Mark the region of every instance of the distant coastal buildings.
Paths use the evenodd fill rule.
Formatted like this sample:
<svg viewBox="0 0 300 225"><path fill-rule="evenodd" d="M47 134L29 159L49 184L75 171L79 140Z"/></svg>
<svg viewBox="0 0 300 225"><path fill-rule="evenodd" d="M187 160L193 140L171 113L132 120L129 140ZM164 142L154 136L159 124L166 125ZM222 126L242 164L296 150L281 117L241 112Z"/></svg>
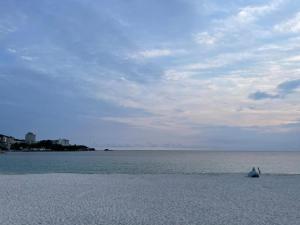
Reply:
<svg viewBox="0 0 300 225"><path fill-rule="evenodd" d="M18 139L12 136L8 136L6 135L0 134L0 147L1 149L10 150L12 145L17 144L25 143L30 144L32 144L36 142L36 135L34 133L30 132L29 132L25 135L25 139Z"/></svg>
<svg viewBox="0 0 300 225"><path fill-rule="evenodd" d="M94 150L93 148L89 148L83 145L70 145L70 141L69 140L64 138L60 138L55 140L43 140L37 141L36 135L32 132L28 132L25 136L25 139L16 139L15 137L6 135L0 134L0 150L23 151L90 151Z"/></svg>
<svg viewBox="0 0 300 225"><path fill-rule="evenodd" d="M8 149L9 150L13 144L19 144L23 143L32 144L36 142L36 136L33 132L29 132L25 134L25 139L18 139L12 136L8 136L6 135L0 134L0 148L4 149Z"/></svg>

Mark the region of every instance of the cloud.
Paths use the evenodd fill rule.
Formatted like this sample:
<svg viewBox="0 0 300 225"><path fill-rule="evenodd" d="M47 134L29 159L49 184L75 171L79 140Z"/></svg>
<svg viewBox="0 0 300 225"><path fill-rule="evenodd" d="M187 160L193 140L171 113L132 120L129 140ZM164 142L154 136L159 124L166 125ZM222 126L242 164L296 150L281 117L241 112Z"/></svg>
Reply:
<svg viewBox="0 0 300 225"><path fill-rule="evenodd" d="M215 44L216 40L217 42L217 37L209 34L208 32L200 32L202 33L198 33L195 35L195 39L196 43L205 45L211 45Z"/></svg>
<svg viewBox="0 0 300 225"><path fill-rule="evenodd" d="M300 12L299 12L292 18L277 25L275 25L274 29L279 32L286 33L296 33L300 32Z"/></svg>
<svg viewBox="0 0 300 225"><path fill-rule="evenodd" d="M7 50L8 52L13 54L17 52L16 50L12 48L8 48Z"/></svg>
<svg viewBox="0 0 300 225"><path fill-rule="evenodd" d="M0 33L1 35L15 32L17 29L17 27L13 26L10 24L8 24L4 23L8 21L0 21Z"/></svg>
<svg viewBox="0 0 300 225"><path fill-rule="evenodd" d="M175 70L167 70L166 72L165 70L164 76L166 80L175 81L183 80L183 79L187 78L190 74L191 73L185 72L179 72Z"/></svg>
<svg viewBox="0 0 300 225"><path fill-rule="evenodd" d="M145 58L152 58L159 57L168 56L172 54L172 51L168 49L151 49L153 50L148 50L142 51L138 53L139 55Z"/></svg>
<svg viewBox="0 0 300 225"><path fill-rule="evenodd" d="M125 107L132 107L149 112L152 116L140 118L115 118L115 121L141 127L155 127L159 129L166 127L171 130L186 130L186 133L193 133L195 125L203 124L216 125L224 125L244 127L259 126L267 126L278 125L292 122L299 118L298 105L291 107L288 102L284 102L280 101L279 104L265 103L260 104L260 102L254 103L244 99L245 94L255 86L260 86L261 82L266 78L256 77L242 77L237 75L200 79L194 75L181 73L174 70L165 72L163 80L157 80L157 82L146 85L135 83L129 80L110 83L109 90L104 91L103 86L97 97L103 98L107 93L110 100ZM287 106L290 109L288 113L285 110ZM243 108L243 111L238 111L237 108ZM114 121L113 116L108 119ZM271 83L272 79L265 82ZM251 104L254 107L250 108Z"/></svg>
<svg viewBox="0 0 300 225"><path fill-rule="evenodd" d="M134 54L129 54L129 58L137 59L140 58L157 58L169 56L174 56L174 55L186 53L187 52L183 49L179 49L175 50L167 49L161 48L163 49L150 49L137 52L133 53Z"/></svg>
<svg viewBox="0 0 300 225"><path fill-rule="evenodd" d="M246 52L237 52L227 53L216 55L214 57L203 60L202 61L202 62L185 65L183 67L184 70L204 70L216 68L219 68L234 64L245 60L250 59L253 57L253 52L248 51Z"/></svg>
<svg viewBox="0 0 300 225"><path fill-rule="evenodd" d="M260 17L265 15L277 9L278 9L279 5L284 1L281 0L275 0L268 4L260 6L247 6L241 9L238 13L233 19L240 23L248 23L252 22L256 20Z"/></svg>
<svg viewBox="0 0 300 225"><path fill-rule="evenodd" d="M249 95L249 98L255 100L271 99L275 99L280 97L279 95L275 94L270 94L266 92L258 91L256 92L255 92Z"/></svg>
<svg viewBox="0 0 300 225"><path fill-rule="evenodd" d="M33 57L29 56L21 56L22 59L28 61L32 61L35 59Z"/></svg>
<svg viewBox="0 0 300 225"><path fill-rule="evenodd" d="M284 82L278 85L277 90L278 88L278 91L284 95L288 94L293 92L300 87L300 79L296 80L293 80Z"/></svg>
<svg viewBox="0 0 300 225"><path fill-rule="evenodd" d="M300 79L296 80L293 80L284 82L279 84L276 88L276 94L271 94L267 92L259 91L253 93L249 95L249 98L255 100L274 99L283 98L287 95L292 93L297 89L300 87Z"/></svg>
<svg viewBox="0 0 300 225"><path fill-rule="evenodd" d="M287 60L286 58L286 61L291 62L299 62L300 60L300 55L296 55L298 56L293 56L288 58Z"/></svg>
<svg viewBox="0 0 300 225"><path fill-rule="evenodd" d="M281 4L285 2L284 0L274 0L266 4L258 5L249 5L243 6L236 10L232 10L232 11L227 17L223 17L219 19L213 20L208 28L204 31L194 34L194 39L196 43L203 45L214 45L219 44L225 46L232 46L237 48L246 44L249 45L250 41L256 42L258 38L261 38L270 35L270 31L266 30L262 25L258 23L259 20L276 11L280 9Z"/></svg>

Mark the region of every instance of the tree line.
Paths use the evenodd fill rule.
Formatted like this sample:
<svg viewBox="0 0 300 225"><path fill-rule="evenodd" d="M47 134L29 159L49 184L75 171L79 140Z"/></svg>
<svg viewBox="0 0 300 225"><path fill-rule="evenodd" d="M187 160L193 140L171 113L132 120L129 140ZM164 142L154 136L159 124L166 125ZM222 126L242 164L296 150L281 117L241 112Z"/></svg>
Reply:
<svg viewBox="0 0 300 225"><path fill-rule="evenodd" d="M50 140L43 140L38 142L30 144L26 143L16 143L12 144L11 149L14 150L22 151L35 150L54 151L91 151L96 150L83 145L71 145L65 146L60 144L56 144L54 143Z"/></svg>

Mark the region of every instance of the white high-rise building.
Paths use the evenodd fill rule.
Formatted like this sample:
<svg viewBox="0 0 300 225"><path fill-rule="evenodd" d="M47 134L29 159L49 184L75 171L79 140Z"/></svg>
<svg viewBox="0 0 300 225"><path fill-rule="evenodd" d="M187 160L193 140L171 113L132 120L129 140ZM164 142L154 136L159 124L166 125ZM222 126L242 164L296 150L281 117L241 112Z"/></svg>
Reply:
<svg viewBox="0 0 300 225"><path fill-rule="evenodd" d="M33 133L32 132L28 132L25 136L25 142L28 144L32 144L36 142L36 135Z"/></svg>

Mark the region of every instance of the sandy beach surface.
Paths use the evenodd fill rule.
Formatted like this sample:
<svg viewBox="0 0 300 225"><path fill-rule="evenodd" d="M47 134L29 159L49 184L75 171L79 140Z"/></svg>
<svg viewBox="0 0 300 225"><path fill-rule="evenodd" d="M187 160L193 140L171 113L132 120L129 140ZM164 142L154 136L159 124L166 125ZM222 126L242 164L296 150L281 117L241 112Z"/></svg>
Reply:
<svg viewBox="0 0 300 225"><path fill-rule="evenodd" d="M111 174L107 175L99 174L31 174L29 175L0 175L0 225L7 225L56 225L60 224L69 225L112 225L116 224L121 225L149 224L173 225L177 224L188 225L196 224L225 225L244 225L248 224L273 225L277 224L292 225L300 224L300 175L266 175L258 179L246 177L242 174L202 175L125 175Z"/></svg>

